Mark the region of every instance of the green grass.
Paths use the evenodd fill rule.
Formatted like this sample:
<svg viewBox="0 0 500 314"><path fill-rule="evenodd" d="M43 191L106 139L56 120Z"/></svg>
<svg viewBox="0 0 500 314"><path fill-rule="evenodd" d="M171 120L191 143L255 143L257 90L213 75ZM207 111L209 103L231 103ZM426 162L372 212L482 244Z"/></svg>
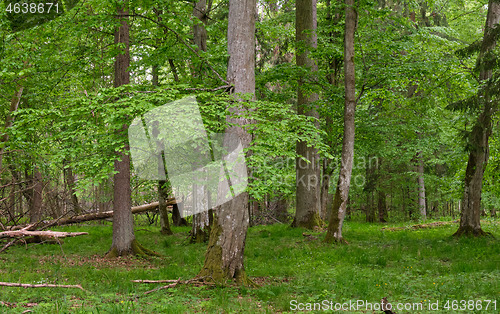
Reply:
<svg viewBox="0 0 500 314"><path fill-rule="evenodd" d="M132 283L132 279L189 279L195 276L203 264L205 244L188 244L187 234L189 228L174 228L175 236L159 235L159 228L137 225L136 236L142 244L161 253L164 257L145 259L130 257L109 261L101 258L111 244L112 229L110 224L78 225L57 228L62 231L87 231L90 235L64 239L63 246L51 244L15 246L0 255L0 281L30 283L81 284L88 292L75 289L43 288L29 289L0 286L0 313L19 313L27 309L37 313L168 313L291 312L290 302L313 303L327 300L337 304L361 299L375 304L385 297L392 303L422 303L425 309L429 303L438 301L442 313L461 312L442 309L445 300L497 300L497 310L480 311L483 313L498 313L500 309L500 244L500 221L488 220L483 225L484 229L493 233L498 238L473 238L455 239L449 236L458 228L456 224L417 230L383 231L381 227L395 227L409 225L400 223L387 225L347 222L343 233L350 245L333 246L320 243L325 234L290 228L286 225L259 226L249 229L245 254L246 271L261 286L257 288L233 287L198 287L185 285L144 295L145 292L161 285ZM403 311L396 313L438 313L435 311ZM303 231L319 239L302 236ZM365 313L350 310L343 313ZM473 313L468 310L461 313Z"/></svg>

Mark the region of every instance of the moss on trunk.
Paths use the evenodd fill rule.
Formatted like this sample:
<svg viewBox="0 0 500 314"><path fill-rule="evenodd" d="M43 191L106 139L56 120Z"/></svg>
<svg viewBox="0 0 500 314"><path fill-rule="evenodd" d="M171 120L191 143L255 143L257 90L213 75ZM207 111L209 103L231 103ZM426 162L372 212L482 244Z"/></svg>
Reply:
<svg viewBox="0 0 500 314"><path fill-rule="evenodd" d="M293 227L299 227L306 228L312 230L316 227L322 227L324 226L324 222L321 218L318 212L309 212L301 221L297 221L295 217L291 225Z"/></svg>
<svg viewBox="0 0 500 314"><path fill-rule="evenodd" d="M248 278L243 268L236 269L232 275L228 267L223 266L223 253L222 248L218 243L220 237L223 231L221 226L217 223L217 219L215 218L211 231L208 246L205 257L205 262L203 267L197 277L202 278L204 281L211 282L221 285L225 285L232 282L237 284L251 287L255 287L257 285Z"/></svg>

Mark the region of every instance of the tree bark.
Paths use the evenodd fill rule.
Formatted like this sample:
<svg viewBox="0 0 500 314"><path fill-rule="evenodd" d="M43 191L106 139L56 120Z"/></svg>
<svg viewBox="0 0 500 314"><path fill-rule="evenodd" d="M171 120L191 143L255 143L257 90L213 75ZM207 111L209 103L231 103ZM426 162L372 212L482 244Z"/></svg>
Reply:
<svg viewBox="0 0 500 314"><path fill-rule="evenodd" d="M218 207L215 215L203 266L198 276L220 283L234 280L240 284L251 284L245 273L243 261L244 251L249 220L249 196L247 192L243 192L231 200ZM228 49L229 59L227 75L228 81L234 86L235 100L241 100L241 94L255 94L255 30L256 0L229 0L228 32ZM226 135L237 135L241 142L243 148L248 148L252 137L240 126L249 123L248 119L238 118L237 115L242 114L245 109L232 107L229 111L237 117L230 118L228 118L228 122L237 124L226 129ZM228 140L227 136L224 141Z"/></svg>
<svg viewBox="0 0 500 314"><path fill-rule="evenodd" d="M322 223L320 216L321 198L321 172L319 155L317 149L307 145L306 141L299 141L296 145L296 151L298 156L296 159L296 211L294 220L291 225L297 227L304 227L310 229L320 226ZM313 72L317 72L318 68L314 60L309 57L310 50L317 47L317 37L316 30L317 26L316 9L316 0L296 0L296 18L297 66L306 68ZM308 79L300 78L298 84L297 114L318 118L319 116L315 103L318 99L318 94L308 91ZM315 127L320 128L317 122Z"/></svg>
<svg viewBox="0 0 500 314"><path fill-rule="evenodd" d="M354 0L346 0L346 16L345 29L344 52L345 99L344 118L344 126L343 141L341 159L341 166L335 195L327 233L324 242L328 243L337 242L345 242L342 236L342 229L346 211L346 207L348 199L352 171L354 151L355 121L355 110L356 106L355 89L354 39L357 21L357 13L354 4Z"/></svg>
<svg viewBox="0 0 500 314"><path fill-rule="evenodd" d="M67 190L69 192L72 206L73 206L73 210L75 214L80 214L82 210L79 204L75 189L75 177L73 173L72 169L69 165L69 167L64 167L63 171ZM63 165L65 164L63 161Z"/></svg>
<svg viewBox="0 0 500 314"><path fill-rule="evenodd" d="M127 152L130 148L127 142L124 148L124 152L119 152L114 164L115 173L113 183L113 209L114 213L113 220L113 228L112 245L106 256L111 257L121 256L135 253L134 246L135 242L135 238L133 226L133 217L130 210L131 204L130 169L130 158ZM130 60L129 47L129 43L128 4L126 0L118 4L117 14L121 25L115 32L115 44L122 44L126 47L123 52L118 54L115 59L114 70L115 75L114 82L114 87L118 87L130 83L130 74L128 70ZM124 138L127 138L127 125L124 125L120 132Z"/></svg>
<svg viewBox="0 0 500 314"><path fill-rule="evenodd" d="M32 186L29 193L30 195L29 201L29 205L30 223L39 222L42 218L42 211L43 199L42 195L43 191L43 186L42 177L38 167L35 166L34 173L31 182Z"/></svg>
<svg viewBox="0 0 500 314"><path fill-rule="evenodd" d="M426 210L426 195L425 191L424 172L424 163L422 155L422 152L418 152L417 155L417 171L418 177L417 175L418 191L418 205L420 216L424 221L427 217Z"/></svg>
<svg viewBox="0 0 500 314"><path fill-rule="evenodd" d="M464 190L460 220L460 225L454 236L469 235L480 236L488 234L482 230L480 222L481 206L481 198L483 175L488 162L489 152L489 138L492 132L492 115L495 113L489 100L491 95L484 95L484 106L474 125L469 138L469 143L471 146L464 181ZM500 3L494 0L490 0L489 2L484 34L484 38L479 57L479 61L486 54L494 49L496 45L496 41L492 39L487 39L493 28L498 25L500 18ZM483 81L490 79L492 75L492 69L481 68L479 79Z"/></svg>
<svg viewBox="0 0 500 314"><path fill-rule="evenodd" d="M195 5L193 9L193 15L195 19L193 27L194 41L199 51L207 51L207 32L205 26L207 22L207 0L199 0ZM191 243L199 243L207 241L209 237L210 228L209 227L209 217L208 212L201 212L193 215L191 235ZM200 70L194 72L195 76L204 76L204 71L200 67ZM194 186L193 189L195 191L199 188L204 188ZM208 201L210 199L208 195L206 195ZM212 206L208 205L208 209ZM205 193L207 193L205 188Z"/></svg>
<svg viewBox="0 0 500 314"><path fill-rule="evenodd" d="M6 118L5 125L5 131L12 126L14 121L14 117L12 114L17 111L21 98L24 88L23 86L20 86L18 90L11 100L10 106L9 113ZM0 149L0 172L2 168L3 156L5 152L4 147L6 146L2 146ZM7 133L6 133L2 136L1 141L4 143L8 141L9 137Z"/></svg>

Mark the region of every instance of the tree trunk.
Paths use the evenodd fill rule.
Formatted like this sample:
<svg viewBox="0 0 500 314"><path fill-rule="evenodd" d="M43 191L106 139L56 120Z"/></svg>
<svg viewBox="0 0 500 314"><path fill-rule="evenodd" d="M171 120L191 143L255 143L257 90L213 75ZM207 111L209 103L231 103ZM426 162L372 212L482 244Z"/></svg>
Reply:
<svg viewBox="0 0 500 314"><path fill-rule="evenodd" d="M199 51L207 51L207 32L205 26L207 22L207 0L199 0L195 5L193 9L193 15L195 19L193 27L193 39ZM208 212L201 212L193 215L191 235L191 243L199 243L207 241L209 237L209 217ZM195 76L204 76L204 72L201 68L199 72L195 71ZM211 198L206 194L207 200ZM196 191L197 187L195 186L193 190ZM212 208L209 204L207 208ZM207 193L206 188L204 193Z"/></svg>
<svg viewBox="0 0 500 314"><path fill-rule="evenodd" d="M141 245L135 239L133 224L133 216L131 210L130 163L130 157L128 153L129 147L128 143L125 143L124 152L117 152L117 158L114 163L114 169L117 173L114 175L113 198L113 229L112 244L110 250L107 252L106 257L113 257L131 254L146 254ZM114 87L118 87L130 83L130 74L128 70L130 61L129 46L129 39L128 10L128 0L118 4L117 14L121 24L119 28L115 31L115 44L123 44L125 48L123 53L118 54L115 59L114 70L115 74L114 83ZM125 140L127 137L127 125L124 125L120 132Z"/></svg>
<svg viewBox="0 0 500 314"><path fill-rule="evenodd" d="M24 87L20 86L18 91L16 93L11 100L10 106L9 113L6 118L5 125L5 131L12 126L14 121L14 117L12 114L16 112L19 106ZM0 172L2 168L3 156L5 152L4 147L6 146L2 146L0 149ZM2 136L1 140L4 144L8 141L9 137L7 133L6 133Z"/></svg>
<svg viewBox="0 0 500 314"><path fill-rule="evenodd" d="M158 194L159 204L160 226L160 232L163 234L167 234L169 235L174 234L173 233L170 226L168 215L167 204L168 194L165 189L165 185L167 182L163 180L159 180L158 183Z"/></svg>
<svg viewBox="0 0 500 314"><path fill-rule="evenodd" d="M367 195L366 214L366 222L375 222L376 218L376 214L374 197L374 193L378 179L378 172L377 165L373 166L370 161L366 166L366 181L364 191ZM369 162L372 158L372 156L368 156Z"/></svg>
<svg viewBox="0 0 500 314"><path fill-rule="evenodd" d="M241 284L251 284L244 271L243 257L249 220L248 208L249 204L249 197L247 192L243 192L231 200L218 207L212 226L204 265L198 276L220 283L233 280ZM255 26L256 0L229 0L228 32L228 51L229 57L227 76L229 81L234 87L235 99L241 99L238 94L255 94ZM240 126L250 121L242 118L229 118L228 121L237 125L226 128L226 135L237 135L241 141L243 148L248 148L252 137ZM231 107L230 111L234 114L242 114L244 109Z"/></svg>
<svg viewBox="0 0 500 314"><path fill-rule="evenodd" d="M32 186L30 190L29 209L30 219L30 223L39 222L42 218L42 211L43 199L42 195L43 189L42 177L40 172L35 165L34 173L31 182Z"/></svg>
<svg viewBox="0 0 500 314"><path fill-rule="evenodd" d="M471 146L464 181L464 191L459 228L454 235L456 236L467 235L481 236L486 234L482 229L480 224L481 202L481 195L483 176L488 161L489 153L489 146L488 141L492 131L492 115L494 111L490 102L490 95L484 95L484 106L471 132L469 139L469 143ZM489 0L488 11L484 34L484 38L488 37L492 30L500 22L500 3L494 0ZM496 44L495 39L483 40L479 60L487 53L495 48ZM482 68L479 79L483 81L490 79L492 74L492 70Z"/></svg>
<svg viewBox="0 0 500 314"><path fill-rule="evenodd" d="M335 194L327 233L324 241L328 243L337 242L344 242L342 235L343 222L345 217L350 185L352 171L354 151L355 119L355 109L356 105L355 90L355 75L354 52L354 38L357 21L357 13L354 7L354 0L346 0L346 11L345 30L344 53L345 99L344 118L344 129L341 159L341 166Z"/></svg>
<svg viewBox="0 0 500 314"><path fill-rule="evenodd" d="M417 170L418 178L417 176L418 190L418 205L420 216L424 221L427 217L426 212L426 196L425 192L424 173L424 163L422 155L422 152L418 152L420 153L417 153Z"/></svg>
<svg viewBox="0 0 500 314"><path fill-rule="evenodd" d="M316 148L308 146L305 141L298 141L296 147L296 153L300 156L296 158L296 213L292 226L311 229L322 224L320 214L321 173L319 155ZM316 0L296 0L296 18L297 66L306 68L313 72L317 72L318 68L314 60L309 57L309 51L317 47L317 37L316 30L317 26L316 7ZM318 94L309 92L310 82L306 79L300 78L298 84L298 91L297 110L298 114L318 118L319 117L315 103L318 99ZM320 127L317 123L315 127Z"/></svg>
<svg viewBox="0 0 500 314"><path fill-rule="evenodd" d="M71 167L65 167L63 171L67 190L70 195L71 203L75 214L80 214L82 210L79 204L75 189L75 177L74 175Z"/></svg>
<svg viewBox="0 0 500 314"><path fill-rule="evenodd" d="M378 192L378 221L383 223L387 221L386 218L387 218L386 199L386 194L384 191L380 190Z"/></svg>

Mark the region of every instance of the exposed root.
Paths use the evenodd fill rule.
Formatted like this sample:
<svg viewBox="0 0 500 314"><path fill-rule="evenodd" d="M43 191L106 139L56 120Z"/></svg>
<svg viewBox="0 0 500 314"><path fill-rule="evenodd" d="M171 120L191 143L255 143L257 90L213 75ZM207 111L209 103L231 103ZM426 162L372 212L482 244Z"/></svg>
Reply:
<svg viewBox="0 0 500 314"><path fill-rule="evenodd" d="M105 258L115 258L119 256L134 255L146 257L147 256L157 256L157 257L161 256L160 254L156 252L146 248L142 245L136 240L134 239L131 244L131 248L128 250L119 251L114 245L105 255Z"/></svg>

